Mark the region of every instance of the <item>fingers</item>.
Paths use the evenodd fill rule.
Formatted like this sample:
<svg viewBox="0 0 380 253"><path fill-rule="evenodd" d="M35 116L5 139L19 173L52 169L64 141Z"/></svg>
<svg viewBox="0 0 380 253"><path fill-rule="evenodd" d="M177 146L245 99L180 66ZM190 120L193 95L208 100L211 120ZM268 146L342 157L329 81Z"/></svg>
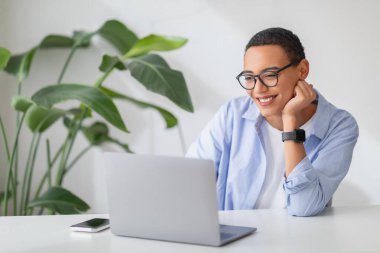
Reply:
<svg viewBox="0 0 380 253"><path fill-rule="evenodd" d="M303 89L300 87L301 86L297 84L294 89L294 97L302 95L300 96L303 96Z"/></svg>
<svg viewBox="0 0 380 253"><path fill-rule="evenodd" d="M294 88L294 97L288 101L288 102L285 106L282 112L284 116L285 115L296 115L315 101L318 94L314 91L313 86L305 81L299 80Z"/></svg>
<svg viewBox="0 0 380 253"><path fill-rule="evenodd" d="M297 86L295 87L299 87L299 92L297 93L305 99L311 102L316 99L316 93L313 88L312 84L308 84L307 82L303 81L298 81Z"/></svg>

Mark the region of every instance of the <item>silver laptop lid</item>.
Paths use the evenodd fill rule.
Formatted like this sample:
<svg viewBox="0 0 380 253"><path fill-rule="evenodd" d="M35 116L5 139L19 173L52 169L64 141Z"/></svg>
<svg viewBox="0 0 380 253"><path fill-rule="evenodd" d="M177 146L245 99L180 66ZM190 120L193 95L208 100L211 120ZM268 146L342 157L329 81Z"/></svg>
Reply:
<svg viewBox="0 0 380 253"><path fill-rule="evenodd" d="M116 235L200 244L215 245L220 245L220 237L218 221L217 204L215 181L216 177L212 161L175 157L166 157L147 155L140 155L121 153L104 153L108 192L108 200L111 230Z"/></svg>

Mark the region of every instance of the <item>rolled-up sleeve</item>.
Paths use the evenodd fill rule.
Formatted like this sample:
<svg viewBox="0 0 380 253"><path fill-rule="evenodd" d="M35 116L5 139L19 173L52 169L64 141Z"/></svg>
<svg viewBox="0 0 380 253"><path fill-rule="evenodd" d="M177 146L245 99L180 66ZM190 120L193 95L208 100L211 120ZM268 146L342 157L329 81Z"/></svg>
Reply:
<svg viewBox="0 0 380 253"><path fill-rule="evenodd" d="M338 186L347 173L351 163L353 151L359 134L358 126L354 118L345 111L331 126L325 137L315 149L313 153L310 157L306 156L293 170L284 181L284 188L287 198L287 209L289 214L296 216L310 216L318 214L322 212L332 197Z"/></svg>

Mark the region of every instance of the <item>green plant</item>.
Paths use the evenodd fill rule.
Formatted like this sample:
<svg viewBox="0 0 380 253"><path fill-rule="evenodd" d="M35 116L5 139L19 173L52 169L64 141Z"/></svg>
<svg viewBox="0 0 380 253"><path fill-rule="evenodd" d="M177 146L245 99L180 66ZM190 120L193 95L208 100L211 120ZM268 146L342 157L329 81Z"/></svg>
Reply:
<svg viewBox="0 0 380 253"><path fill-rule="evenodd" d="M3 142L8 164L5 188L0 197L3 215L9 215L9 203L13 204L13 215L28 215L34 213L34 208L39 208L39 213L43 214L45 207L51 213L57 213L66 214L84 212L90 208L87 203L63 187L64 177L81 157L92 147L106 142L110 142L120 146L127 152L131 152L128 145L123 143L109 135L109 124L128 134L128 131L113 100L119 99L132 103L142 108L151 108L157 111L165 120L167 128L175 127L178 123L176 117L170 112L156 105L139 100L106 87L104 81L114 70L123 71L129 70L130 74L150 91L165 96L181 108L192 113L193 107L182 72L172 69L162 57L150 52L175 50L181 47L187 42L185 38L150 35L140 39L122 23L116 20L106 21L98 30L91 32L75 31L71 37L59 35L48 35L36 46L24 53L11 56L8 50L0 47L0 68L17 78L18 86L17 95L13 97L12 106L17 112L16 133L13 144L9 146L9 140L0 114L0 123ZM80 48L89 48L93 36L99 36L115 47L120 55L115 56L106 54L102 58L99 68L103 73L93 85L70 83L62 83L63 78L75 52ZM30 97L22 96L22 82L28 77L35 52L50 48L71 48L56 84L44 86ZM31 184L34 173L36 156L40 148L41 139L44 133L59 119L63 119L63 123L67 130L67 137L53 155L50 146L50 141L47 137L45 141L46 146L47 162L46 171L39 184L33 197L31 191ZM19 174L19 133L26 124L33 134L26 163L23 178ZM83 133L90 144L75 157L70 156L76 138L79 132ZM69 100L79 101L79 106L68 110L57 107L58 103ZM94 111L106 121L99 121L87 123L92 117Z"/></svg>

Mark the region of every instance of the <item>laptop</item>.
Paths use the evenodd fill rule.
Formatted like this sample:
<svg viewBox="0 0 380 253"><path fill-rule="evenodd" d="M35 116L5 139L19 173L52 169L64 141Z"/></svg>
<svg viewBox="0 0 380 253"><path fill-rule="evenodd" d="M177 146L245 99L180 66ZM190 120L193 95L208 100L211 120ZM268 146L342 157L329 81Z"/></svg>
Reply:
<svg viewBox="0 0 380 253"><path fill-rule="evenodd" d="M257 230L253 227L247 227L219 225L217 199L215 182L216 178L213 162L208 160L202 160L178 157L172 157L106 152L104 156L107 185L107 193L111 232L116 235L140 238L216 246L220 246L248 235Z"/></svg>

